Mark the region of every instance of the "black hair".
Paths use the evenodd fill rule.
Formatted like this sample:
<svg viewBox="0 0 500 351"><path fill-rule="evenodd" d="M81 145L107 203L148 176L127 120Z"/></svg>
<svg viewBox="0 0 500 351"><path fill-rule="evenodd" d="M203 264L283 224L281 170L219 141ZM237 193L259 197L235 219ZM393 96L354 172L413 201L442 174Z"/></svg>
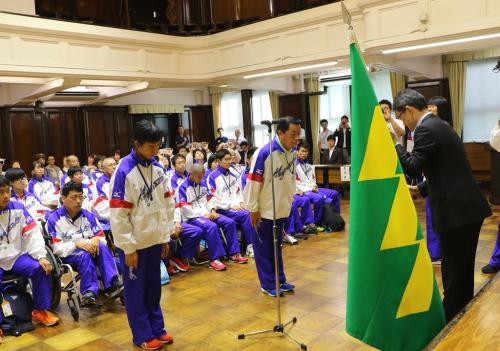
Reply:
<svg viewBox="0 0 500 351"><path fill-rule="evenodd" d="M247 141L244 141L240 142L239 146L241 147L242 146L248 146L248 142Z"/></svg>
<svg viewBox="0 0 500 351"><path fill-rule="evenodd" d="M222 131L223 131L225 130L221 127L219 127L218 129L217 127L217 132Z"/></svg>
<svg viewBox="0 0 500 351"><path fill-rule="evenodd" d="M134 131L134 140L142 144L148 142L155 143L161 141L162 137L164 137L163 131L150 121L146 120L143 120L138 122L135 126Z"/></svg>
<svg viewBox="0 0 500 351"><path fill-rule="evenodd" d="M398 94L394 100L394 109L399 112L404 111L406 106L411 106L415 108L420 111L427 110L427 102L424 96L415 90L409 89L405 89Z"/></svg>
<svg viewBox="0 0 500 351"><path fill-rule="evenodd" d="M175 167L176 161L180 158L184 159L185 161L186 159L187 158L183 155L181 154L176 154L172 159L171 163L171 167Z"/></svg>
<svg viewBox="0 0 500 351"><path fill-rule="evenodd" d="M195 156L196 152L202 152L203 156L203 160L205 163L207 159L205 150L201 149L202 148L198 148L196 149L192 152L193 156L193 161L195 160Z"/></svg>
<svg viewBox="0 0 500 351"><path fill-rule="evenodd" d="M336 139L334 135L332 134L331 134L327 136L327 141L330 140L334 140L335 142Z"/></svg>
<svg viewBox="0 0 500 351"><path fill-rule="evenodd" d="M34 169L38 167L38 166L43 168L43 166L40 162L36 161L35 161L33 162L32 163L32 170L36 170Z"/></svg>
<svg viewBox="0 0 500 351"><path fill-rule="evenodd" d="M227 155L231 155L231 153L226 149L219 149L215 154L215 156L217 160L221 160Z"/></svg>
<svg viewBox="0 0 500 351"><path fill-rule="evenodd" d="M328 124L328 120L327 119L323 119L321 120L320 121L320 125L325 122Z"/></svg>
<svg viewBox="0 0 500 351"><path fill-rule="evenodd" d="M37 160L41 158L44 158L45 160L46 157L44 153L38 153L36 154L34 159Z"/></svg>
<svg viewBox="0 0 500 351"><path fill-rule="evenodd" d="M306 141L302 141L304 142L299 143L297 147L297 150L300 150L300 148L303 148L309 151L310 150L310 146L308 142Z"/></svg>
<svg viewBox="0 0 500 351"><path fill-rule="evenodd" d="M6 187L10 186L9 181L5 176L1 175L0 176L0 188Z"/></svg>
<svg viewBox="0 0 500 351"><path fill-rule="evenodd" d="M82 184L77 183L72 181L66 183L63 188L62 191L62 195L66 197L67 196L68 196L71 191L77 192L79 193L83 193L83 189Z"/></svg>
<svg viewBox="0 0 500 351"><path fill-rule="evenodd" d="M279 119L279 123L278 123L276 131L278 132L280 131L285 134L288 130L291 124L302 125L302 121L299 119L294 117L288 116Z"/></svg>
<svg viewBox="0 0 500 351"><path fill-rule="evenodd" d="M447 99L441 96L435 96L428 100L428 105L435 105L437 108L437 115L443 120L451 124L452 119L451 116L451 112L450 105Z"/></svg>
<svg viewBox="0 0 500 351"><path fill-rule="evenodd" d="M345 115L344 115L340 118L342 119L340 120L345 119L349 120L349 117Z"/></svg>
<svg viewBox="0 0 500 351"><path fill-rule="evenodd" d="M211 167L214 161L216 161L216 156L215 154L211 154L209 158L208 159L207 164L207 168L210 169L211 169Z"/></svg>
<svg viewBox="0 0 500 351"><path fill-rule="evenodd" d="M255 150L256 152L258 148L254 147L250 147L247 152L247 159L253 157L253 156L255 152Z"/></svg>
<svg viewBox="0 0 500 351"><path fill-rule="evenodd" d="M383 99L379 101L379 105L385 104L385 105L389 106L389 107L392 111L392 104L389 100L385 99Z"/></svg>
<svg viewBox="0 0 500 351"><path fill-rule="evenodd" d="M5 177L9 180L7 181L13 182L15 181L26 177L26 175L23 169L17 168L9 168L5 173Z"/></svg>
<svg viewBox="0 0 500 351"><path fill-rule="evenodd" d="M78 166L73 166L75 167L70 167L67 172L68 177L72 178L77 172L79 172L83 173L82 168Z"/></svg>

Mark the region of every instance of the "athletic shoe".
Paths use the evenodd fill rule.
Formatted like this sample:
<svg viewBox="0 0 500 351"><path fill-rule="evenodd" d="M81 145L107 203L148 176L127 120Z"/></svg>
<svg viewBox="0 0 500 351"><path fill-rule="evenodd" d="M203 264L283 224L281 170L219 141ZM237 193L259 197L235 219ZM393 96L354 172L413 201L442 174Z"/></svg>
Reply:
<svg viewBox="0 0 500 351"><path fill-rule="evenodd" d="M249 244L248 246L247 244L246 252L246 256L253 258L254 257L254 253L253 244Z"/></svg>
<svg viewBox="0 0 500 351"><path fill-rule="evenodd" d="M84 293L82 297L81 304L84 307L91 307L96 305L97 303L97 298L96 294L90 291L88 291Z"/></svg>
<svg viewBox="0 0 500 351"><path fill-rule="evenodd" d="M170 260L169 265L167 268L167 272L169 276L171 276L179 272L179 270L178 270L174 267L172 262Z"/></svg>
<svg viewBox="0 0 500 351"><path fill-rule="evenodd" d="M309 236L310 235L304 234L306 233L296 232L298 233L293 233L292 236L297 239L302 240L307 240Z"/></svg>
<svg viewBox="0 0 500 351"><path fill-rule="evenodd" d="M110 288L108 288L106 292L109 298L111 299L119 295L120 295L124 288L123 289L123 285L120 281L118 277L115 277L112 282Z"/></svg>
<svg viewBox="0 0 500 351"><path fill-rule="evenodd" d="M159 341L163 344L169 344L173 342L174 340L172 336L166 333L162 336L158 338L155 339Z"/></svg>
<svg viewBox="0 0 500 351"><path fill-rule="evenodd" d="M226 270L226 266L219 260L213 260L209 262L209 267L210 269L214 269L216 271L222 271Z"/></svg>
<svg viewBox="0 0 500 351"><path fill-rule="evenodd" d="M310 224L303 227L303 233L305 234L312 235L316 235L317 233L317 228L314 224Z"/></svg>
<svg viewBox="0 0 500 351"><path fill-rule="evenodd" d="M185 264L181 259L174 257L170 257L170 261L173 266L177 269L182 272L186 272L190 269L189 265Z"/></svg>
<svg viewBox="0 0 500 351"><path fill-rule="evenodd" d="M295 289L295 285L285 282L280 285L280 290L284 291L285 292L289 292L294 290Z"/></svg>
<svg viewBox="0 0 500 351"><path fill-rule="evenodd" d="M33 310L32 313L32 320L35 322L42 324L46 326L52 326L58 323L59 322L59 318L48 310Z"/></svg>
<svg viewBox="0 0 500 351"><path fill-rule="evenodd" d="M261 288L261 291L269 296L274 297L278 296L277 295L276 293L276 289L271 289L267 290L263 288ZM280 296L283 296L283 291L284 290L280 289Z"/></svg>
<svg viewBox="0 0 500 351"><path fill-rule="evenodd" d="M284 234L283 237L283 241L289 244L294 245L298 244L298 240L293 237L293 236L288 234Z"/></svg>
<svg viewBox="0 0 500 351"><path fill-rule="evenodd" d="M0 344L2 344L3 340L3 335L4 335L2 330L0 327Z"/></svg>
<svg viewBox="0 0 500 351"><path fill-rule="evenodd" d="M441 259L436 259L432 260L431 258L431 261L432 265L441 265L442 262Z"/></svg>
<svg viewBox="0 0 500 351"><path fill-rule="evenodd" d="M162 342L156 339L151 339L141 344L140 347L145 350L156 350L162 348L163 344Z"/></svg>
<svg viewBox="0 0 500 351"><path fill-rule="evenodd" d="M237 253L229 258L229 261L235 263L244 264L248 262L248 259L244 257L239 253Z"/></svg>
<svg viewBox="0 0 500 351"><path fill-rule="evenodd" d="M500 267L496 267L489 264L488 264L481 268L482 273L488 274L492 274L498 272L500 269Z"/></svg>
<svg viewBox="0 0 500 351"><path fill-rule="evenodd" d="M316 226L317 232L324 232L325 230L325 228L321 226Z"/></svg>

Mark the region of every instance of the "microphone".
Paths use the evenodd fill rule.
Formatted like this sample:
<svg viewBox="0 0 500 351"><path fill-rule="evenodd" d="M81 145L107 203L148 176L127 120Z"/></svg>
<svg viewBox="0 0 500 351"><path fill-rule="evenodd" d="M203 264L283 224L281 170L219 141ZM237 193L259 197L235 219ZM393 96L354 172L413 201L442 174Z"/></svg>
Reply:
<svg viewBox="0 0 500 351"><path fill-rule="evenodd" d="M264 120L260 122L262 123L260 124L265 125L269 127L274 124L278 124L280 123L282 119L280 117L279 119L269 120Z"/></svg>

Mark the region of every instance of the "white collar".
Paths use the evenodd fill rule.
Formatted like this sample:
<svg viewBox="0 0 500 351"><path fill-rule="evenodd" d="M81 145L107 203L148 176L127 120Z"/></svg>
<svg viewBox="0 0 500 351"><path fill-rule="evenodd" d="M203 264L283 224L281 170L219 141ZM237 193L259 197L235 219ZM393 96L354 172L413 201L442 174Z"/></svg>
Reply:
<svg viewBox="0 0 500 351"><path fill-rule="evenodd" d="M419 120L416 125L415 129L422 123L423 119L427 117L429 115L433 113L429 111L423 115Z"/></svg>

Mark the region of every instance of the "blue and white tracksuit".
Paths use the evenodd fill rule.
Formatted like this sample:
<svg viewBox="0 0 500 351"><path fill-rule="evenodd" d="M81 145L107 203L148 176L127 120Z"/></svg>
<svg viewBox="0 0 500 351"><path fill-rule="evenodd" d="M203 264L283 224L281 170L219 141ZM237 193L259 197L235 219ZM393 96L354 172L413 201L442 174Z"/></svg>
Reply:
<svg viewBox="0 0 500 351"><path fill-rule="evenodd" d="M332 202L339 214L340 212L340 196L338 192L334 190L319 187L317 192L313 191L313 188L317 187L316 182L314 166L310 165L306 160L297 159L296 174L297 191L302 191L310 200L314 208L314 219L316 224L321 224L323 212L323 204L326 203Z"/></svg>
<svg viewBox="0 0 500 351"><path fill-rule="evenodd" d="M133 149L130 154L121 160L110 182L110 219L114 240L120 256L120 260L123 264L123 278L125 298L125 304L128 320L132 331L134 344L139 345L148 340L160 337L165 334L163 315L160 304L161 292L161 277L160 266L162 245L169 242L173 224L173 216L174 204L171 200L172 193L163 167L156 158L149 160L141 160ZM125 263L125 255L136 252L138 256L138 267L133 269L128 267Z"/></svg>
<svg viewBox="0 0 500 351"><path fill-rule="evenodd" d="M45 242L39 228L23 204L11 200L5 209L0 210L0 293L2 290L2 280L5 272L9 271L15 275L30 278L33 295L33 308L37 310L46 310L50 308L50 282L51 276L46 274L40 265L38 260L46 256ZM0 323L2 320L2 315L0 312Z"/></svg>
<svg viewBox="0 0 500 351"><path fill-rule="evenodd" d="M44 176L45 177L39 178L33 177L28 184L28 191L36 195L44 206L58 206L59 204L60 193L49 178Z"/></svg>
<svg viewBox="0 0 500 351"><path fill-rule="evenodd" d="M251 223L249 211L247 209L237 210L232 209L232 206L243 204L243 198L241 188L241 183L237 176L233 175L230 169L225 169L220 166L212 172L207 179L207 183L209 190L214 197L210 200L213 201L213 206L219 214L223 215L232 219L240 226L243 238L247 244L253 244L257 233Z"/></svg>
<svg viewBox="0 0 500 351"><path fill-rule="evenodd" d="M293 153L284 149L276 136L272 142L272 152L274 171L272 173L269 143L258 149L254 154L244 193L245 207L251 212L260 212L262 220L258 228L257 237L253 244L256 265L261 287L267 290L276 289L275 279L273 233L273 210L271 177L275 178L276 219L277 231L277 242L279 273L279 283L285 283L286 279L284 271L282 255L282 234L285 221L289 215L294 195L296 191L295 168L295 157Z"/></svg>
<svg viewBox="0 0 500 351"><path fill-rule="evenodd" d="M81 293L91 292L97 295L98 291L98 278L96 268L99 268L103 284L105 289L110 288L113 281L118 275L114 259L107 245L104 233L94 215L83 208L75 218L70 217L64 206L52 212L48 219L47 226L48 233L51 235L54 254L60 257L63 263L76 265L76 269L79 273L81 278L80 287ZM82 249L77 248L76 244L80 242L88 242L94 237L98 237L100 242L99 247L98 254L94 257L88 252Z"/></svg>
<svg viewBox="0 0 500 351"><path fill-rule="evenodd" d="M191 225L199 227L203 230L204 239L207 243L209 256L210 260L215 260L227 254L232 255L240 252L236 228L236 223L231 219L222 215L213 221L204 216L208 214L214 209L212 201L213 197L206 186L192 182L189 176L178 188L176 194L177 200L176 207L180 209L180 212L184 221ZM225 233L228 249L226 253L220 236L219 225ZM183 240L183 250L187 250L186 245ZM194 245L188 245L189 247L193 246L197 247ZM181 233L181 240L183 239Z"/></svg>
<svg viewBox="0 0 500 351"><path fill-rule="evenodd" d="M111 178L106 174L102 174L97 181L96 188L98 196L94 202L93 207L94 213L98 219L103 229L107 231L111 229L109 218L110 218L110 210L109 206L110 190L110 182Z"/></svg>

